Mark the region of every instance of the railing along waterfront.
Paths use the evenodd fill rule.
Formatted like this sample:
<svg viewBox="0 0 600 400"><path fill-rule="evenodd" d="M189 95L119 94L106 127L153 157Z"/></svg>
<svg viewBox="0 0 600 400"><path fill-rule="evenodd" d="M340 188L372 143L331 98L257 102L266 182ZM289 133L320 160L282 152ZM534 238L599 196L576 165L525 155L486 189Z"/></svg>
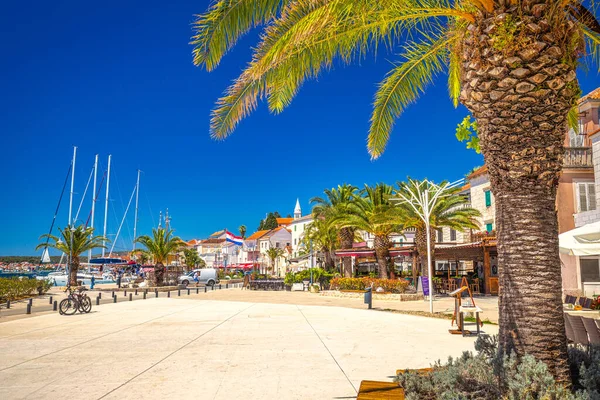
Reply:
<svg viewBox="0 0 600 400"><path fill-rule="evenodd" d="M566 168L584 168L593 167L592 156L592 147L566 147L565 150L565 155L563 165Z"/></svg>

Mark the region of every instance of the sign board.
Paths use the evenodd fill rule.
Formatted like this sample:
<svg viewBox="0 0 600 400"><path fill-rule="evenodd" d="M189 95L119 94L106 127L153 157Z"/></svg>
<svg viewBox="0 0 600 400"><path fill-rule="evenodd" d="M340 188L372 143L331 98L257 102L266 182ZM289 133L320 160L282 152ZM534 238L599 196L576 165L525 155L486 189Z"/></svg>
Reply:
<svg viewBox="0 0 600 400"><path fill-rule="evenodd" d="M417 292L422 292L424 296L429 296L429 286L428 277L420 276L418 279L417 288Z"/></svg>

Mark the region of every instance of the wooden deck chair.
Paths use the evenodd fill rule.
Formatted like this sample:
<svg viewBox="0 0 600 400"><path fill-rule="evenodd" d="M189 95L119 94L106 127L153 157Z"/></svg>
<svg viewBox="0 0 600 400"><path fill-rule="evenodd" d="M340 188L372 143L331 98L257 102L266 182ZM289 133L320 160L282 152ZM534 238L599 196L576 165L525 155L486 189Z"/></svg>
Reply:
<svg viewBox="0 0 600 400"><path fill-rule="evenodd" d="M575 342L575 335L569 319L567 316L568 315L567 313L563 313L565 324L566 334L568 341L573 342Z"/></svg>
<svg viewBox="0 0 600 400"><path fill-rule="evenodd" d="M574 343L583 345L587 346L589 343L588 335L582 320L581 316L573 315L567 313L566 315L573 330L575 339Z"/></svg>
<svg viewBox="0 0 600 400"><path fill-rule="evenodd" d="M596 322L591 318L581 317L582 321L588 335L590 345L600 345L600 330L596 324Z"/></svg>

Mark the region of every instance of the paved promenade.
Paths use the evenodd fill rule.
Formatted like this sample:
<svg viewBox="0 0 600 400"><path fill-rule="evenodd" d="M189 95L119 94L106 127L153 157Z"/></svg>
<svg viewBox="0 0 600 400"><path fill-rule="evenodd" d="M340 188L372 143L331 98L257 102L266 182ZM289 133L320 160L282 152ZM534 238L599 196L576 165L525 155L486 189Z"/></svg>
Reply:
<svg viewBox="0 0 600 400"><path fill-rule="evenodd" d="M449 321L390 313L338 307L214 300L191 298L162 298L102 305L86 315L62 316L55 313L0 323L0 399L52 399L64 397L94 399L152 399L173 397L195 399L300 399L355 398L361 379L390 380L395 370L402 367L426 367L434 361L472 349L474 339L448 334ZM485 326L488 333L497 333L497 326Z"/></svg>

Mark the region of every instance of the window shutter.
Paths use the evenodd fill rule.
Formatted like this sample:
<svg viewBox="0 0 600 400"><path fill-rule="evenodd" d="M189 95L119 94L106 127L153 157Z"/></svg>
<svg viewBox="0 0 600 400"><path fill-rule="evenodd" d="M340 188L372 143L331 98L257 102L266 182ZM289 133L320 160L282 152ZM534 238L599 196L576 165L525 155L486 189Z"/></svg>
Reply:
<svg viewBox="0 0 600 400"><path fill-rule="evenodd" d="M487 223L486 226L486 230L487 232L491 232L493 229L493 223Z"/></svg>
<svg viewBox="0 0 600 400"><path fill-rule="evenodd" d="M595 184L590 182L587 186L588 192L588 209L591 210L596 210L596 203L595 188Z"/></svg>
<svg viewBox="0 0 600 400"><path fill-rule="evenodd" d="M485 203L486 207L490 207L491 205L491 191L487 190L486 192L485 190Z"/></svg>
<svg viewBox="0 0 600 400"><path fill-rule="evenodd" d="M587 206L586 195L586 184L584 183L580 183L576 186L578 187L579 209L579 212L584 212L588 210Z"/></svg>

